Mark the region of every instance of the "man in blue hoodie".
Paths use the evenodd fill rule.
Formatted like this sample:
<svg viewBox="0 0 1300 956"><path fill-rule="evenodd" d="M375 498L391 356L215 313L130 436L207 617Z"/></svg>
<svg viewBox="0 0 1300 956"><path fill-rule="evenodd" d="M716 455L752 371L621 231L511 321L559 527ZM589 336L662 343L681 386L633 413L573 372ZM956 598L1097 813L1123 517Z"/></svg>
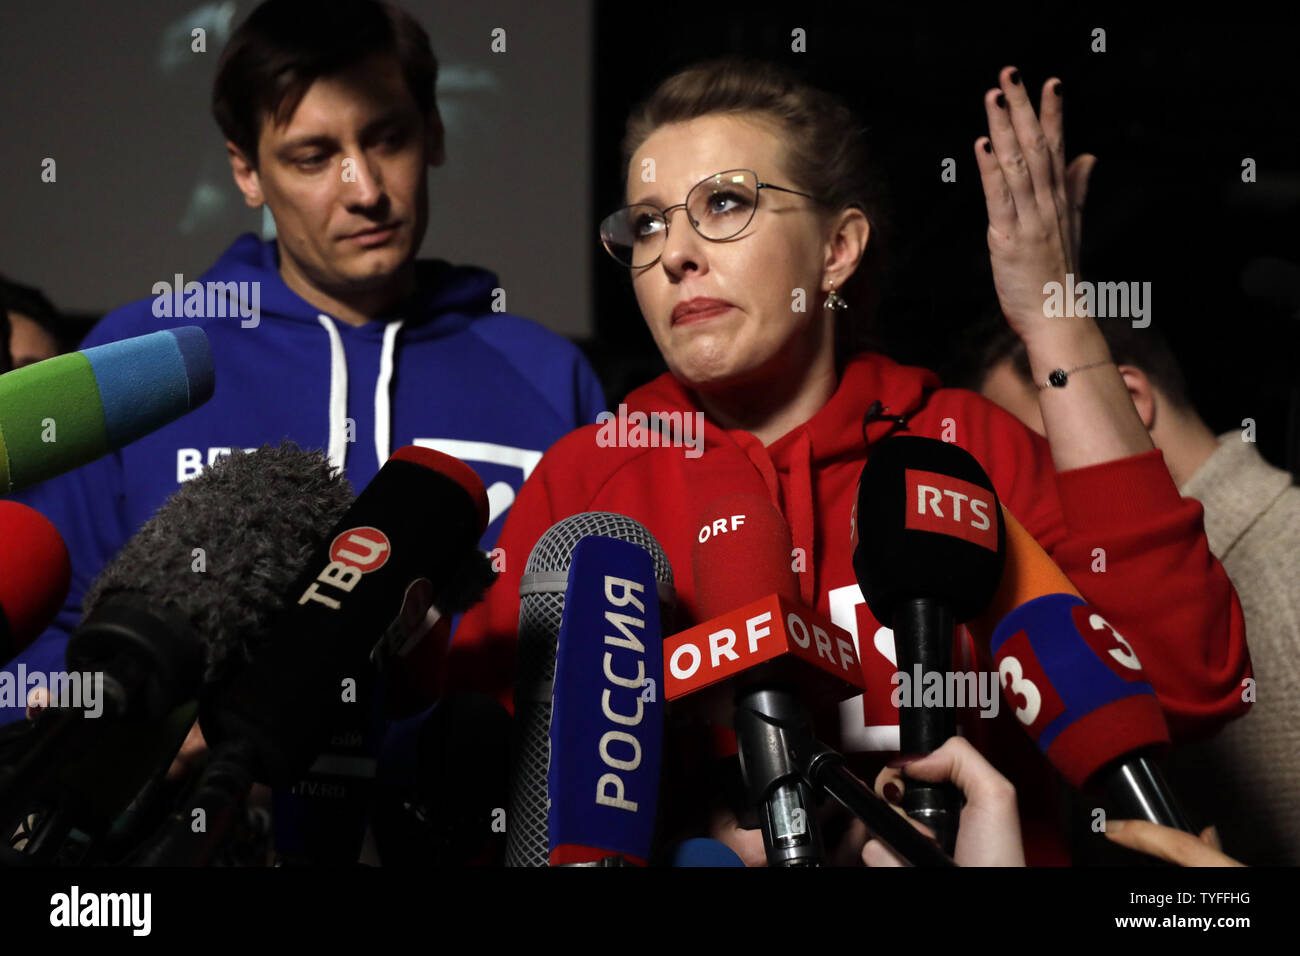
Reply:
<svg viewBox="0 0 1300 956"><path fill-rule="evenodd" d="M234 178L249 207L268 207L277 225L275 242L243 234L196 283L176 276L154 286L154 297L124 306L105 317L82 345L88 347L181 325L200 325L211 343L217 388L208 404L118 452L16 496L50 517L66 540L72 560L72 590L53 626L19 657L30 671L61 671L67 636L79 622L82 597L95 575L180 484L233 447L252 449L286 439L324 451L360 492L397 447L417 443L460 457L477 470L488 489L492 519L482 544L490 549L514 496L548 446L604 409L603 390L576 347L531 321L501 312L497 278L483 269L415 259L427 226L428 169L444 162L443 131L434 95L438 64L422 27L394 5L357 0L327 3L269 0L251 13L223 50L214 87L213 113L224 134ZM0 711L0 723L23 717L22 701Z"/></svg>

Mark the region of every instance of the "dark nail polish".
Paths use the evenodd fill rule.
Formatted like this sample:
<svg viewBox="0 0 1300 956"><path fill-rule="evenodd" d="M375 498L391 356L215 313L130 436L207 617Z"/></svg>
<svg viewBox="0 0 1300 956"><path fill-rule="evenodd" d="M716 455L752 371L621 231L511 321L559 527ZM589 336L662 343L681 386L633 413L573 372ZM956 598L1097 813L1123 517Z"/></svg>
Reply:
<svg viewBox="0 0 1300 956"><path fill-rule="evenodd" d="M986 153L991 153L992 151L991 141L986 139L983 144L983 148Z"/></svg>
<svg viewBox="0 0 1300 956"><path fill-rule="evenodd" d="M1058 80L1053 87L1053 91L1055 95L1059 98L1063 96L1062 91L1062 82Z"/></svg>
<svg viewBox="0 0 1300 956"><path fill-rule="evenodd" d="M1005 95L1001 93L999 93L996 100L996 103L999 108L1005 109L1007 105Z"/></svg>
<svg viewBox="0 0 1300 956"><path fill-rule="evenodd" d="M886 782L883 787L885 798L892 803L898 803L901 798L901 792L898 786L892 782Z"/></svg>
<svg viewBox="0 0 1300 956"><path fill-rule="evenodd" d="M1010 81L1013 85L1018 85L1020 82L1020 74L1018 70L1013 70L1009 77Z"/></svg>

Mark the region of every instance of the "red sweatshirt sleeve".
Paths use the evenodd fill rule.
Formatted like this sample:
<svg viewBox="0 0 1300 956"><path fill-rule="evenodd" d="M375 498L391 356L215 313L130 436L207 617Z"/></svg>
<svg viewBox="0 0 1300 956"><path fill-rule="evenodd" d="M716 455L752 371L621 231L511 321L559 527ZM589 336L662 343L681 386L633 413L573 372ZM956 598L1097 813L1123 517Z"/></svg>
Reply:
<svg viewBox="0 0 1300 956"><path fill-rule="evenodd" d="M542 460L534 472L522 486L506 520L496 543L499 574L482 601L464 614L454 634L445 660L439 665L443 693L471 691L493 695L512 713L519 609L519 585L529 554L540 537L560 518L583 509L580 505L567 512L554 501L559 491L550 476L555 473L554 461L564 453L557 444Z"/></svg>
<svg viewBox="0 0 1300 956"><path fill-rule="evenodd" d="M962 417L973 431L968 448L984 463L1004 504L1048 552L1083 595L1132 644L1164 708L1172 736L1179 742L1207 736L1247 710L1242 681L1252 674L1240 601L1221 564L1210 552L1203 524L1203 508L1196 500L1180 496L1159 450L1056 474L1047 442L997 407L980 399L983 409ZM986 460L976 448L992 449ZM990 635L976 635L985 643Z"/></svg>

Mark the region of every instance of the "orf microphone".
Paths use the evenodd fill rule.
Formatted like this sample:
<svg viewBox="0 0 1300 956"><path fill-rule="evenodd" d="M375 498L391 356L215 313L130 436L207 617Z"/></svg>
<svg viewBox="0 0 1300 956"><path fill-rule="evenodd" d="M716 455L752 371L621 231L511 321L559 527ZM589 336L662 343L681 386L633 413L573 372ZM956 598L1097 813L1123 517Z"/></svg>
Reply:
<svg viewBox="0 0 1300 956"><path fill-rule="evenodd" d="M693 695L704 716L724 726L734 726L749 809L757 810L769 864L786 866L819 865L822 861L821 840L814 820L813 791L796 752L813 740L803 701L827 702L858 694L864 687L862 668L850 635L797 600L788 527L771 502L758 496L737 494L714 501L702 516L692 557L699 610L705 614L720 608L725 612L668 639L664 646L666 696L670 701Z"/></svg>

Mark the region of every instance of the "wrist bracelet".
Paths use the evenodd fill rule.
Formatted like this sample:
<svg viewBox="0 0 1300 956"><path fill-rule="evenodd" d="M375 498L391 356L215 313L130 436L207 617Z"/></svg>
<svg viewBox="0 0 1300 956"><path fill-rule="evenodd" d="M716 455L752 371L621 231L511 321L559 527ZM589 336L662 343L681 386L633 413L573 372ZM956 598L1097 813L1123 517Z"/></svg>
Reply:
<svg viewBox="0 0 1300 956"><path fill-rule="evenodd" d="M1083 365L1067 370L1057 368L1050 373L1046 384L1035 383L1035 387L1041 391L1049 387L1064 388L1068 382L1068 376L1076 372L1103 365L1115 364L1108 359Z"/></svg>

